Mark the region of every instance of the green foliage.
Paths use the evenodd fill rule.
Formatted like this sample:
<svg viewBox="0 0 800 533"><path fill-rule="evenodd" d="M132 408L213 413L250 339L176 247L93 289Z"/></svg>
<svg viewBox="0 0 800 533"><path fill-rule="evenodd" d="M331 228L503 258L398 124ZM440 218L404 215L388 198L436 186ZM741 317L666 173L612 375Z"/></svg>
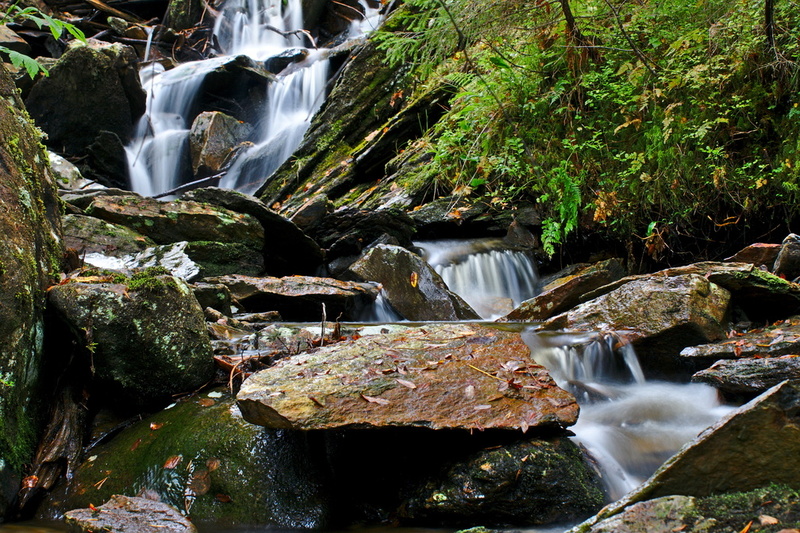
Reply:
<svg viewBox="0 0 800 533"><path fill-rule="evenodd" d="M15 2L5 12L0 19L0 24L5 24L10 21L21 22L28 21L32 22L40 29L47 28L56 40L60 39L65 31L80 41L86 42L86 38L83 32L75 26L46 14L35 7L21 7ZM12 64L18 68L25 68L29 76L33 79L40 71L45 77L49 74L46 68L37 61L29 56L0 45L0 52L7 54Z"/></svg>
<svg viewBox="0 0 800 533"><path fill-rule="evenodd" d="M607 3L603 0L572 1L572 8L583 37L594 46L592 54L570 35L558 3L503 1L479 3L466 0L409 0L378 37L392 64L410 61L421 83L457 79L459 89L446 116L426 133L433 166L423 171L436 176L436 190L483 198L501 209L521 200L536 202L544 210L543 241L550 254L570 234L584 225L626 238L660 236L673 232L710 238L718 228L766 217L776 224L791 216L790 206L800 200L800 171L797 163L800 146L800 10L794 1L775 3L776 47L769 51L763 29L763 1L751 0L668 0Z"/></svg>

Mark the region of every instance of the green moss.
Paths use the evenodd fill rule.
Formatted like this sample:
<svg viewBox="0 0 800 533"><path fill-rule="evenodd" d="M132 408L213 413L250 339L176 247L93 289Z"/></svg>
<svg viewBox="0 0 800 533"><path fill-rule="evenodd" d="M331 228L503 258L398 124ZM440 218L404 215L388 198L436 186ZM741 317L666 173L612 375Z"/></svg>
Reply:
<svg viewBox="0 0 800 533"><path fill-rule="evenodd" d="M743 531L749 522L754 522L751 531L766 532L775 532L800 528L800 492L787 486L779 485L772 485L752 491L717 495L696 500L696 510L688 517L696 524L708 519L713 519L714 525L711 531ZM760 524L760 517L766 515L777 519L776 525Z"/></svg>
<svg viewBox="0 0 800 533"><path fill-rule="evenodd" d="M142 271L135 273L127 282L128 289L134 291L148 291L153 292L166 290L168 288L176 288L175 281L170 277L164 280L161 276L169 276L169 272L166 268L159 266L154 267L149 267Z"/></svg>

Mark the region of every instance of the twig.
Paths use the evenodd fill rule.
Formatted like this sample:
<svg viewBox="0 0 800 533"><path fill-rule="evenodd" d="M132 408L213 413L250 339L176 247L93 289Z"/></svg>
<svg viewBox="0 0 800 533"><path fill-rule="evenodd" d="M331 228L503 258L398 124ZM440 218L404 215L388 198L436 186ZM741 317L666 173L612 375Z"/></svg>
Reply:
<svg viewBox="0 0 800 533"><path fill-rule="evenodd" d="M491 374L485 371L470 364L467 364L469 367L487 376L497 380L505 382L505 380L501 378Z"/></svg>

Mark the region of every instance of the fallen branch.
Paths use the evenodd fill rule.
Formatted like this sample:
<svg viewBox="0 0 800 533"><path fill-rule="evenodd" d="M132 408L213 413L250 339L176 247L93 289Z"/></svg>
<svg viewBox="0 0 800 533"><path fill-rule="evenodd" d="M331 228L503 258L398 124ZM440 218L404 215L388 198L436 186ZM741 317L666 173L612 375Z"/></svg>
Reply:
<svg viewBox="0 0 800 533"><path fill-rule="evenodd" d="M88 4L97 9L108 13L123 19L129 22L135 23L139 23L144 22L140 19L132 15L126 13L110 6L100 0L85 0Z"/></svg>

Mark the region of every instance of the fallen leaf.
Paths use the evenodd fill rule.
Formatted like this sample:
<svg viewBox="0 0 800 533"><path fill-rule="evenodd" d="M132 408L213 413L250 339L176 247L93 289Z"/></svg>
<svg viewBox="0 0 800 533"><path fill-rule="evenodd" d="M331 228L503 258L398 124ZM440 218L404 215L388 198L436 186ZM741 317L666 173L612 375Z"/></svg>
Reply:
<svg viewBox="0 0 800 533"><path fill-rule="evenodd" d="M133 451L137 449L141 443L142 439L140 438L139 438L131 445L130 450L131 451Z"/></svg>
<svg viewBox="0 0 800 533"><path fill-rule="evenodd" d="M198 400L199 405L203 407L210 407L214 405L215 405L216 401L212 399L208 398L202 398Z"/></svg>
<svg viewBox="0 0 800 533"><path fill-rule="evenodd" d="M209 491L211 484L210 476L208 470L203 469L198 471L193 474L189 483L188 489L192 491L197 497L205 494Z"/></svg>
<svg viewBox="0 0 800 533"><path fill-rule="evenodd" d="M217 470L220 466L221 463L219 459L215 458L209 458L206 463L207 467L210 472Z"/></svg>
<svg viewBox="0 0 800 533"><path fill-rule="evenodd" d="M163 427L163 423L156 423L154 422L149 425L150 429L155 431Z"/></svg>
<svg viewBox="0 0 800 533"><path fill-rule="evenodd" d="M466 397L471 399L474 398L475 394L475 388L473 385L469 385L464 389L464 393Z"/></svg>
<svg viewBox="0 0 800 533"><path fill-rule="evenodd" d="M410 283L412 287L416 288L418 284L418 277L419 279L418 273L414 272L412 272L410 276Z"/></svg>
<svg viewBox="0 0 800 533"><path fill-rule="evenodd" d="M752 520L739 532L742 533L748 533L752 526L753 522Z"/></svg>
<svg viewBox="0 0 800 533"><path fill-rule="evenodd" d="M174 455L167 459L163 466L164 469L173 469L180 463L182 459L182 455Z"/></svg>
<svg viewBox="0 0 800 533"><path fill-rule="evenodd" d="M377 404L382 405L388 405L391 401L381 398L364 395L362 393L361 397L368 402Z"/></svg>
<svg viewBox="0 0 800 533"><path fill-rule="evenodd" d="M325 404L316 398L312 396L308 396L309 399L316 405L320 407L325 407Z"/></svg>
<svg viewBox="0 0 800 533"><path fill-rule="evenodd" d="M476 411L487 410L491 409L491 407L492 406L483 404L481 405L476 405L474 408Z"/></svg>
<svg viewBox="0 0 800 533"><path fill-rule="evenodd" d="M230 503L232 500L230 496L223 494L217 494L215 497L216 500L222 503Z"/></svg>
<svg viewBox="0 0 800 533"><path fill-rule="evenodd" d="M413 382L406 380L400 379L396 379L397 382L401 385L410 389L416 389L417 387Z"/></svg>
<svg viewBox="0 0 800 533"><path fill-rule="evenodd" d="M759 517L759 521L761 525L774 525L779 523L779 520L771 516L767 515L760 515Z"/></svg>
<svg viewBox="0 0 800 533"><path fill-rule="evenodd" d="M25 488L34 488L37 486L39 479L37 476L33 475L24 478L22 482L22 487Z"/></svg>

